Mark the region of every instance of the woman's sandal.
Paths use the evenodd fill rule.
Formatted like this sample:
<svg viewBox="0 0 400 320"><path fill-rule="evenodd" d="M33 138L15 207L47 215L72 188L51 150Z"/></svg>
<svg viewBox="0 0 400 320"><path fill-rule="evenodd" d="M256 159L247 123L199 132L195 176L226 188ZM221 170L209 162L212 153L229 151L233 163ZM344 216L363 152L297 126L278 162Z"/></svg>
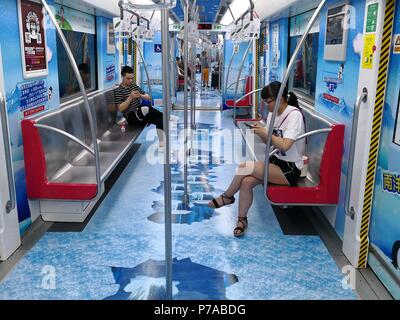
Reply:
<svg viewBox="0 0 400 320"><path fill-rule="evenodd" d="M210 208L212 202L213 206L212 208L220 208L224 206L232 204L235 202L235 198L233 196L229 197L224 193L219 196L219 197L212 199L210 203L209 204ZM221 206L217 201L217 198L219 198L220 197L222 201L222 202ZM231 202L225 202L226 199L230 201Z"/></svg>
<svg viewBox="0 0 400 320"><path fill-rule="evenodd" d="M236 226L234 230L234 236L237 237L241 237L245 232L246 227L247 229L248 224L247 217L238 217L238 222L237 220Z"/></svg>

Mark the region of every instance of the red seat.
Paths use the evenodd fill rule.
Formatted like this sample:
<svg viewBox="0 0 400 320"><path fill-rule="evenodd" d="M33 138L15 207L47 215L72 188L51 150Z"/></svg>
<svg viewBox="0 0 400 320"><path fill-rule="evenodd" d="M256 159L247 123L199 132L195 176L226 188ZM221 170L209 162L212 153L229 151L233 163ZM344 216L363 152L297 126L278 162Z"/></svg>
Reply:
<svg viewBox="0 0 400 320"><path fill-rule="evenodd" d="M25 164L27 187L27 194L30 199L53 199L76 200L91 200L96 196L97 190L96 184L57 183L49 182L46 173L46 159L44 150L38 128L34 126L36 121L24 119L21 123L22 129Z"/></svg>
<svg viewBox="0 0 400 320"><path fill-rule="evenodd" d="M253 105L252 96L253 95L250 95L245 98L239 101L236 106L239 107L249 107ZM252 91L253 77L247 77L246 81L245 90L245 94L246 94ZM234 100L232 99L227 99L226 102L226 106L229 107L234 107Z"/></svg>
<svg viewBox="0 0 400 320"><path fill-rule="evenodd" d="M342 124L331 125L332 131L328 134L321 159L320 170L320 181L318 185L314 187L292 187L269 185L267 189L267 198L274 204L311 204L332 205L337 204L339 199L340 183L345 126Z"/></svg>

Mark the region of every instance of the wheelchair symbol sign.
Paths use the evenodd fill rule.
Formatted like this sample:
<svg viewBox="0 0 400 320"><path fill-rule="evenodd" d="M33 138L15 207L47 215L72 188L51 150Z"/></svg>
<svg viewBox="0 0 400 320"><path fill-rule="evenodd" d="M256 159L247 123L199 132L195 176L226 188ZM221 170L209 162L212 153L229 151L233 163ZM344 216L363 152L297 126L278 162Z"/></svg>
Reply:
<svg viewBox="0 0 400 320"><path fill-rule="evenodd" d="M161 44L155 44L154 47L154 51L157 53L161 53L162 52L162 48Z"/></svg>

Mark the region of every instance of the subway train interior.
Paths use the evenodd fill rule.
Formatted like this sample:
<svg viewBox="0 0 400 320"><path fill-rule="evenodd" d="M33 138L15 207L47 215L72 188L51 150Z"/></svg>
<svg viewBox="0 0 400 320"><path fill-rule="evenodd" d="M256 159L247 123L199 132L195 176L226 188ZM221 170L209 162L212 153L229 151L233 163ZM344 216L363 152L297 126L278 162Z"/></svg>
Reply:
<svg viewBox="0 0 400 320"><path fill-rule="evenodd" d="M400 294L400 0L57 0L1 0L0 5L0 300L399 300Z"/></svg>

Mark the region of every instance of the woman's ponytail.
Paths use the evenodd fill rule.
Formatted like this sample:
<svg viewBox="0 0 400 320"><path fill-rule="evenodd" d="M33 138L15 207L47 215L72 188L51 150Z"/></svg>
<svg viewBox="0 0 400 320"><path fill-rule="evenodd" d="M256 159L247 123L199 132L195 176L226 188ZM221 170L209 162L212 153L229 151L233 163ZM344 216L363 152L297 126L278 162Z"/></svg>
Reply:
<svg viewBox="0 0 400 320"><path fill-rule="evenodd" d="M299 105L297 96L292 92L289 92L288 95L287 101L289 105L293 106L300 109L300 106Z"/></svg>

